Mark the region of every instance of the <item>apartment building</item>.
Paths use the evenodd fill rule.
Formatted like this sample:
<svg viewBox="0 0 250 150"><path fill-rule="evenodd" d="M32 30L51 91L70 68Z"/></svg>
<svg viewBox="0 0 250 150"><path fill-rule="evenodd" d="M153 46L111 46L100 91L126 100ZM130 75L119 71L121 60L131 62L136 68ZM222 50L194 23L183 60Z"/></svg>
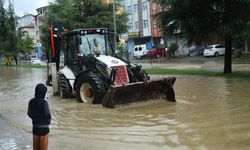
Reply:
<svg viewBox="0 0 250 150"><path fill-rule="evenodd" d="M16 25L16 30L20 32L21 32L24 37L27 36L28 36L33 39L34 46L35 46L37 38L36 34L35 23L35 16L31 14L25 14L25 15L21 17L17 17L16 20L17 24Z"/></svg>
<svg viewBox="0 0 250 150"><path fill-rule="evenodd" d="M158 5L152 0L125 0L124 4L125 10L128 14L128 20L129 18L128 24L129 28L127 37L128 47L129 52L132 52L133 50L134 45L137 45L146 44L147 49L150 50L156 47L164 46L164 41L161 34L160 29L159 23L155 17L153 16L158 12L162 11L161 7Z"/></svg>
<svg viewBox="0 0 250 150"><path fill-rule="evenodd" d="M21 32L23 36L23 37L28 36L32 38L34 47L33 45L32 55L36 56L39 51L42 51L42 47L40 38L41 34L39 28L43 23L45 17L48 16L48 8L46 5L45 7L41 7L36 9L37 11L37 15L27 14L21 17L17 17L16 20L17 20L17 24L16 26L17 30Z"/></svg>
<svg viewBox="0 0 250 150"><path fill-rule="evenodd" d="M188 48L186 44L186 39L180 37L178 38L174 36L164 36L160 28L160 23L156 16L154 15L162 11L165 11L162 7L154 2L154 0L122 0L125 1L121 4L124 6L125 10L128 14L128 19L129 19L128 23L127 23L129 27L128 34L126 35L128 51L133 53L134 46L137 45L146 44L148 50L150 50L155 47L163 47L170 46L171 43L177 43L179 46L179 54L184 54L184 56L187 52ZM246 39L244 47L243 52L248 53L250 52L250 39Z"/></svg>
<svg viewBox="0 0 250 150"><path fill-rule="evenodd" d="M160 5L155 3L154 0L150 0L150 9L151 7L150 12L151 16L150 16L151 32L151 36L153 43L156 47L165 47L165 44L163 39L163 35L160 29L160 24L159 20L155 17L156 14L162 11L163 11L163 9Z"/></svg>
<svg viewBox="0 0 250 150"><path fill-rule="evenodd" d="M48 6L44 6L44 7L37 8L36 10L37 10L36 22L35 26L36 28L36 32L37 38L38 36L37 42L40 43L41 30L40 32L39 28L43 23L46 16L47 18L48 14Z"/></svg>
<svg viewBox="0 0 250 150"><path fill-rule="evenodd" d="M16 27L17 29L24 26L30 25L35 23L35 16L31 14L25 14L25 15L21 17L17 17L16 20L17 22Z"/></svg>

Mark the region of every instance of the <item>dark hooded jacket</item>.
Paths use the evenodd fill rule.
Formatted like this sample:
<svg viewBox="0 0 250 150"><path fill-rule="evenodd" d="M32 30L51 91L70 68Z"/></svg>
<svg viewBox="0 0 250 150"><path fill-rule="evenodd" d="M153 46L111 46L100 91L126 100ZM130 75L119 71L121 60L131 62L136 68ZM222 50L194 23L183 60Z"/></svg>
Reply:
<svg viewBox="0 0 250 150"><path fill-rule="evenodd" d="M47 91L47 87L43 84L42 85L41 83L37 85L35 89L35 97L30 100L28 107L28 116L32 119L33 129L33 134L40 136L47 135L45 134L49 133L49 125L51 120L51 116L49 107L48 102L44 100Z"/></svg>

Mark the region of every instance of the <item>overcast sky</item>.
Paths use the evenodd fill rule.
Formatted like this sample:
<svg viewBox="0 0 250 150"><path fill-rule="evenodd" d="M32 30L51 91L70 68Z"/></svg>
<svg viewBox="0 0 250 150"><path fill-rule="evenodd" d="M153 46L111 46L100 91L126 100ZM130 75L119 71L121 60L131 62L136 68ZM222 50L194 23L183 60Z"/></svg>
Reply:
<svg viewBox="0 0 250 150"><path fill-rule="evenodd" d="M37 14L36 9L40 7L42 7L48 5L48 3L54 1L52 0L14 0L14 7L16 15L21 16L22 16L26 13L27 13L35 15ZM8 0L6 0L7 3Z"/></svg>

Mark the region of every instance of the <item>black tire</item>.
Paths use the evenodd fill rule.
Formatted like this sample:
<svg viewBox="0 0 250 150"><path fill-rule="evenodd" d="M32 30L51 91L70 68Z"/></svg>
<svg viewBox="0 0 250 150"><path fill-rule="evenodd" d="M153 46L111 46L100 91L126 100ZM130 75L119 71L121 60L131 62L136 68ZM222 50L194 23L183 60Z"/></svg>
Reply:
<svg viewBox="0 0 250 150"><path fill-rule="evenodd" d="M215 52L214 56L217 57L219 56L219 53L217 52Z"/></svg>
<svg viewBox="0 0 250 150"><path fill-rule="evenodd" d="M60 74L59 77L59 84L60 94L61 98L69 98L71 97L72 89L69 82L63 74Z"/></svg>
<svg viewBox="0 0 250 150"><path fill-rule="evenodd" d="M76 88L78 97L77 100L80 102L96 104L100 104L103 97L106 91L105 85L101 78L97 76L97 75L92 72L89 72L80 77L76 84Z"/></svg>

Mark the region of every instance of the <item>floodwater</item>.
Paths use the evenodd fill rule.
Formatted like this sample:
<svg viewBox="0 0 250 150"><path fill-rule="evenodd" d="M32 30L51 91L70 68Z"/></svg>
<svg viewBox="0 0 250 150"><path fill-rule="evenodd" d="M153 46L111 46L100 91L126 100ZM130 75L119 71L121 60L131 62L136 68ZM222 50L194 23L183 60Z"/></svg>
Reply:
<svg viewBox="0 0 250 150"><path fill-rule="evenodd" d="M189 76L177 76L177 80L174 86L176 94L177 103L168 102L161 100L142 102L125 106L120 106L115 109L108 109L104 108L100 105L95 105L79 103L74 99L62 99L52 95L52 90L50 87L46 97L50 105L52 117L51 131L49 137L49 149L54 150L77 150L81 149L92 150L143 150L190 149L250 149L250 80L240 79L229 79L213 77ZM46 69L14 68L1 67L0 70L0 148L2 150L32 150L32 145L31 120L26 116L29 99L33 97L34 93L34 88L37 83L45 82L46 73ZM163 77L165 76L153 76L153 78Z"/></svg>

